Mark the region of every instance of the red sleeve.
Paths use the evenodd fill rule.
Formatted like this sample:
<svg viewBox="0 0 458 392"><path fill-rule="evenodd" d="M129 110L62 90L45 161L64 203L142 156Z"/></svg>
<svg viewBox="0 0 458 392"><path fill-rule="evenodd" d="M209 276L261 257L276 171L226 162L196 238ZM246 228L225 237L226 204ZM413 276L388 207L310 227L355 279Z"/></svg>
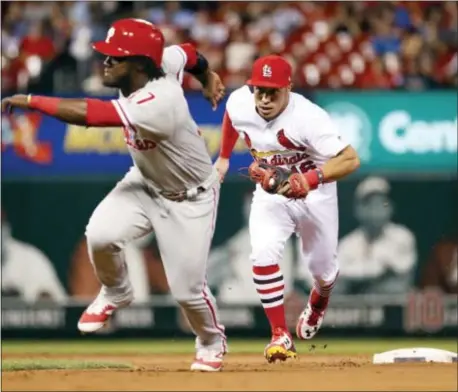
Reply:
<svg viewBox="0 0 458 392"><path fill-rule="evenodd" d="M197 51L195 47L191 44L190 43L186 43L184 44L180 44L181 49L185 52L187 59L187 61L185 65L185 69L191 69L195 67L197 63Z"/></svg>
<svg viewBox="0 0 458 392"><path fill-rule="evenodd" d="M94 126L98 127L109 126L122 126L123 123L114 106L111 101L104 101L96 99L86 99L87 107L86 122L88 126Z"/></svg>
<svg viewBox="0 0 458 392"><path fill-rule="evenodd" d="M229 159L239 136L238 132L234 128L231 120L226 110L224 116L222 126L222 136L220 152L220 157L224 158Z"/></svg>

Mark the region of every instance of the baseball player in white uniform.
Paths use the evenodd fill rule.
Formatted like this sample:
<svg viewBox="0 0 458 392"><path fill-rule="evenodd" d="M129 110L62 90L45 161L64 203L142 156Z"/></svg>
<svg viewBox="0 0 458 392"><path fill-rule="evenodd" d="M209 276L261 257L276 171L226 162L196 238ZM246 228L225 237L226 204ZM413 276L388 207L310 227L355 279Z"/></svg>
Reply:
<svg viewBox="0 0 458 392"><path fill-rule="evenodd" d="M218 76L209 70L207 61L189 44L164 48L164 38L162 32L149 22L137 19L121 19L112 24L105 41L93 43L94 49L106 56L103 82L105 86L119 88L119 98L111 101L91 99L64 99L52 97L18 95L2 100L2 110L10 110L14 107L38 110L68 123L97 127L123 126L126 142L134 164L125 176L95 209L87 226L86 233L91 262L102 285L101 292L80 318L77 328L84 333L94 332L102 328L116 309L130 304L133 299L133 290L128 276L123 249L128 242L154 230L172 294L182 308L196 336L196 356L190 370L211 371L221 370L223 356L226 352L226 340L224 328L219 322L214 298L206 285L206 265L215 225L219 195L218 176L196 124L191 116L181 85L183 71L187 70L203 82L205 95L216 105L224 95L224 88Z"/></svg>
<svg viewBox="0 0 458 392"><path fill-rule="evenodd" d="M331 291L338 275L336 252L338 240L338 212L336 180L348 175L359 167L359 159L354 149L340 139L339 133L330 117L324 110L301 95L291 92L291 65L283 58L274 54L257 59L253 66L251 79L246 83L250 86L241 87L229 96L223 121L221 152L215 164L222 182L229 167L229 158L239 135L244 139L254 159L249 169L250 176L257 184L253 199L249 223L251 242L251 260L253 264L253 279L272 330L272 339L263 352L269 362L295 357L296 351L286 324L283 301L284 281L279 265L287 239L294 233L301 239L303 256L308 262L314 282L306 308L300 316L297 324L296 333L299 339L310 339L316 334L323 320Z"/></svg>

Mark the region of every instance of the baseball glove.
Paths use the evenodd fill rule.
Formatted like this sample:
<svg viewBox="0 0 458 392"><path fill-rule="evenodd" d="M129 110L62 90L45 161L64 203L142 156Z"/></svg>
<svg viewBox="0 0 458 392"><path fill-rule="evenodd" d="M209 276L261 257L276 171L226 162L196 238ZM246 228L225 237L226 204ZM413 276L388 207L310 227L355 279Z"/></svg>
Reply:
<svg viewBox="0 0 458 392"><path fill-rule="evenodd" d="M280 167L275 166L264 163L260 163L255 161L249 166L248 171L250 179L256 183L259 183L263 189L267 192L271 194L279 193L280 189L286 185L291 174L291 172L287 170Z"/></svg>

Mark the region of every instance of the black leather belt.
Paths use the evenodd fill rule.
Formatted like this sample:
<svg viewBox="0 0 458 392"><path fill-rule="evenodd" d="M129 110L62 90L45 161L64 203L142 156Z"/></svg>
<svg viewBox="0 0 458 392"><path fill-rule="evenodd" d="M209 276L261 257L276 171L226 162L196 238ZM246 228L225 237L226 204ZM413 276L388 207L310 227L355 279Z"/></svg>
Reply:
<svg viewBox="0 0 458 392"><path fill-rule="evenodd" d="M177 192L171 192L165 191L161 192L162 196L169 200L180 202L186 200L191 200L195 198L198 194L202 193L206 190L203 186L199 186L199 187L188 190Z"/></svg>

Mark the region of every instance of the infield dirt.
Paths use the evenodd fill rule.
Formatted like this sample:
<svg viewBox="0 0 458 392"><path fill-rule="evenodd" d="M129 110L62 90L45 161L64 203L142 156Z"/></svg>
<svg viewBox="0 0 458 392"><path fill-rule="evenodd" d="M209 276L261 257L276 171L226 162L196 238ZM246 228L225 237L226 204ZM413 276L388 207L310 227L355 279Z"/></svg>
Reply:
<svg viewBox="0 0 458 392"><path fill-rule="evenodd" d="M457 391L458 370L456 364L416 364L372 365L370 356L352 356L303 354L299 359L283 363L267 364L261 355L228 354L223 372L217 373L193 373L189 371L192 355L140 355L136 356L98 355L26 355L4 354L1 359L76 359L96 361L115 361L133 365L133 370L35 370L2 372L2 391L66 391L70 390L85 391L275 391L358 391L365 390L404 391L408 390L423 391Z"/></svg>

